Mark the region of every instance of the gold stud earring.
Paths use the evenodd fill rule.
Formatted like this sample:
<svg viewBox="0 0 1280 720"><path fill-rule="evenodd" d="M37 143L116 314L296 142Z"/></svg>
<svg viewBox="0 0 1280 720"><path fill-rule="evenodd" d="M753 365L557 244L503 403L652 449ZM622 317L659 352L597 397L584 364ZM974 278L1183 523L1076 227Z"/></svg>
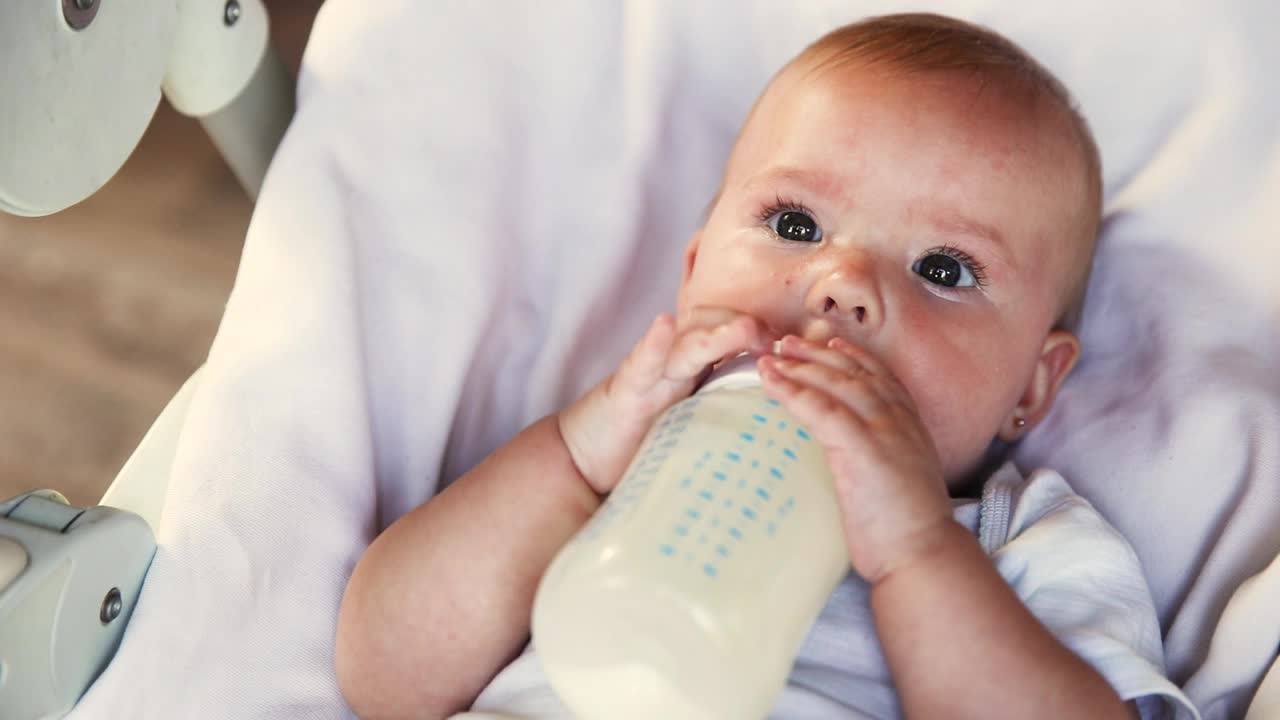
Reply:
<svg viewBox="0 0 1280 720"><path fill-rule="evenodd" d="M1025 427L1027 423L1026 419L1021 417L1014 417L1014 424L1016 428L1021 429Z"/></svg>

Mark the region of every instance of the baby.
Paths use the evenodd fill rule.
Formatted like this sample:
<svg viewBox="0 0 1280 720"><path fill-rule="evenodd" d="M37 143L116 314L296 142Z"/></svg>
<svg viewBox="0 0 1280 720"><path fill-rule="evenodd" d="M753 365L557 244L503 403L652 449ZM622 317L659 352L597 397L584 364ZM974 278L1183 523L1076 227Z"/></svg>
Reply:
<svg viewBox="0 0 1280 720"><path fill-rule="evenodd" d="M1120 717L1196 712L1165 678L1155 612L1135 557L1123 540L1052 471L1023 479L1010 464L983 478L992 446L1016 441L1043 418L1080 352L1071 329L1087 282L1100 215L1100 161L1090 133L1059 82L1009 41L981 28L929 14L875 18L836 30L814 43L775 76L745 121L705 224L688 242L676 315L659 315L616 372L567 408L530 426L433 499L394 523L373 543L353 573L342 607L335 652L339 682L350 704L363 718L442 717L470 708L540 716L563 716L527 645L534 589L549 562L613 489L655 417L692 392L713 364L743 352L755 352L765 388L820 440L833 473L852 568L805 641L774 715L780 717ZM972 483L980 483L982 499L962 499Z"/></svg>

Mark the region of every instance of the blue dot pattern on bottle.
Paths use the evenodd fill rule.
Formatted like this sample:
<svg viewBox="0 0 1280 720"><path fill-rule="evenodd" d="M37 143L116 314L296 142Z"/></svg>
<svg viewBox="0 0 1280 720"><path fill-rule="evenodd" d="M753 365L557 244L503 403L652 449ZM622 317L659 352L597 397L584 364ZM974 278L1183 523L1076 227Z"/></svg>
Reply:
<svg viewBox="0 0 1280 720"><path fill-rule="evenodd" d="M613 523L617 517L631 507L646 493L662 464L667 458L667 451L675 449L701 401L700 397L694 396L671 408L660 420L651 441L646 444L646 450L633 462L626 475L618 484L602 507L598 510L576 538L574 542L590 542L597 538L602 531ZM694 486L694 474L703 469L711 458L711 452L704 452L692 469L692 473L683 477L680 483L680 488L689 489ZM687 527L677 526L673 531L678 535L687 535Z"/></svg>
<svg viewBox="0 0 1280 720"><path fill-rule="evenodd" d="M779 417L780 407L776 401L761 397L759 406L744 414L740 426L724 436L732 447L706 448L700 453L679 453L687 428L698 419L700 406L706 396L693 396L667 411L624 478L581 535L580 540L589 541L644 496L670 457L694 458L679 476L679 491L688 494L688 504L671 521L669 535L659 540L657 551L709 579L717 579L734 556L733 549L750 538L770 539L785 531L787 516L795 509L796 499L787 489L787 473L799 460L796 443L809 442L811 436L802 428L791 426Z"/></svg>

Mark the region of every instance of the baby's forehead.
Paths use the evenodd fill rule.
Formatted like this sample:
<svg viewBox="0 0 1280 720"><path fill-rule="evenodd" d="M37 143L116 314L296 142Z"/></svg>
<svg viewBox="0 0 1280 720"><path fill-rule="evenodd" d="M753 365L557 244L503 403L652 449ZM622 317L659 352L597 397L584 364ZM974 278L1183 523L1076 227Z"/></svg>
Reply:
<svg viewBox="0 0 1280 720"><path fill-rule="evenodd" d="M1033 131L1043 139L1076 145L1069 108L1014 73L992 71L981 73L958 70L921 70L898 67L887 60L873 63L848 63L836 66L810 66L800 63L790 66L772 80L761 95L761 110L767 112L785 111L795 90L818 90L856 105L874 105L895 111L908 118L927 112L947 116L958 122L968 122L977 128L1008 133L1019 130ZM909 104L888 102L890 95L901 98L905 94L910 100ZM774 97L784 98L780 104L767 101Z"/></svg>
<svg viewBox="0 0 1280 720"><path fill-rule="evenodd" d="M1018 181L1044 185L1061 194L1086 199L1091 193L1090 164L1073 127L1070 110L1012 80L999 81L964 73L906 71L883 63L870 66L811 67L798 63L782 71L763 92L743 128L730 159L729 174L750 174L753 166L765 165L787 144L805 145L810 140L795 135L817 131L831 147L830 162L857 161L889 133L918 147L955 146L949 158L957 165L992 168Z"/></svg>

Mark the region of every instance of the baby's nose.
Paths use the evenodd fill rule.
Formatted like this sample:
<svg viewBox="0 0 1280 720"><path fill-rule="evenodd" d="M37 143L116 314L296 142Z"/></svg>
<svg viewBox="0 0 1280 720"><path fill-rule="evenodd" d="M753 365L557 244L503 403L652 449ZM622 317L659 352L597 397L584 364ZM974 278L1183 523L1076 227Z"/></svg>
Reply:
<svg viewBox="0 0 1280 720"><path fill-rule="evenodd" d="M813 286L806 303L811 314L835 323L840 323L869 328L879 325L882 320L882 304L872 273L865 267L855 267L851 264L845 264L825 274Z"/></svg>
<svg viewBox="0 0 1280 720"><path fill-rule="evenodd" d="M824 314L840 310L839 303L833 298L829 296L825 299L823 310ZM866 311L866 307L862 305L855 305L852 310L858 322L861 323L865 321Z"/></svg>

